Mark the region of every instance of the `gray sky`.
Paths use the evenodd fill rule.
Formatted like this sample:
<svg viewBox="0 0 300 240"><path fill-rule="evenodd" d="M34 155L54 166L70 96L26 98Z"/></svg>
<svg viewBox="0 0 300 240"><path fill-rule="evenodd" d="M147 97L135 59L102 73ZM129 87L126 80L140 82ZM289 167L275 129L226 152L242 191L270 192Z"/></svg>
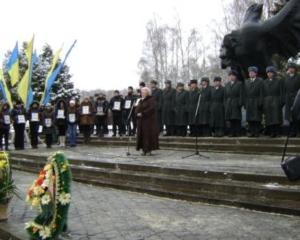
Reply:
<svg viewBox="0 0 300 240"><path fill-rule="evenodd" d="M2 2L0 18L2 25L0 29L0 58L2 62L4 53L9 49L13 48L17 39L20 43L24 40L28 41L35 33L35 46L38 51L44 43L48 43L56 50L64 43L64 53L74 40L79 40L70 56L68 63L74 76L73 80L76 88L89 90L101 88L106 89L118 89L125 88L129 85L136 86L139 80L137 64L142 52L143 42L146 38L145 25L155 14L159 15L162 23L173 23L177 13L182 21L183 31L187 31L194 26L204 34L207 30L207 26L213 19L221 17L221 0L211 0L207 1L195 0L109 0L105 1L97 0L10 0Z"/></svg>

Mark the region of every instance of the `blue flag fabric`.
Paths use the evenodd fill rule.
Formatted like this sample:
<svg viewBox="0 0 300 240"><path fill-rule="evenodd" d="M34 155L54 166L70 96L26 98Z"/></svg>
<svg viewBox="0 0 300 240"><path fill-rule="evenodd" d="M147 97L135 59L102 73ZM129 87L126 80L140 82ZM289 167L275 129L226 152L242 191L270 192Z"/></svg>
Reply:
<svg viewBox="0 0 300 240"><path fill-rule="evenodd" d="M29 108L33 101L33 92L31 84L30 83L29 89L27 104L26 109L30 109ZM37 55L36 51L35 51L32 57L32 61L33 65L38 64L39 59Z"/></svg>
<svg viewBox="0 0 300 240"><path fill-rule="evenodd" d="M46 84L48 85L46 86L45 87L45 95L42 104L45 105L50 102L50 96L52 88L53 85L65 63L70 53L75 45L77 41L76 39L66 54L64 59L62 63L60 63L57 67L52 73L49 78Z"/></svg>

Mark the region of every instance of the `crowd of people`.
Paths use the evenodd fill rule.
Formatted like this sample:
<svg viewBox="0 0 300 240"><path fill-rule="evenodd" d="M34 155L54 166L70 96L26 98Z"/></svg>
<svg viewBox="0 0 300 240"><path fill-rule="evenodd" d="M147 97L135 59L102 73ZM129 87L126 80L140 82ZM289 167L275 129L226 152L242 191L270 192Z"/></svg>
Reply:
<svg viewBox="0 0 300 240"><path fill-rule="evenodd" d="M281 127L284 119L290 123L291 129L291 136L295 137L299 132L299 123L300 117L293 113L293 104L300 87L300 76L297 72L297 65L290 62L285 76L278 75L275 67L271 66L266 69L267 79L262 79L257 76L258 70L256 66L249 67L249 78L243 82L238 80L238 73L233 70L229 72L227 81L225 85L220 77L214 77L212 87L209 78L203 77L200 83L196 80L191 80L186 88L183 83L178 83L174 89L171 81L165 81L165 89L159 89L157 81L152 80L148 89L143 81L135 93L133 87L129 87L127 94L124 98L118 90L114 91L114 95L109 101L104 94L98 94L93 97L85 97L81 103L70 100L59 99L55 104L49 104L42 106L37 102L33 102L27 111L21 102L17 101L11 110L8 103L2 103L0 118L0 138L5 140L0 142L0 149L9 149L9 143L10 129L13 125L14 133L14 141L15 149L24 149L24 139L27 132L25 128L26 122L29 123L29 135L32 148L38 148L40 134L44 135L45 143L49 149L56 142L63 148L67 143L70 147L76 146L76 139L78 135L78 128L82 135L85 143L89 142L92 134L102 137L109 133L108 126L108 118L110 111L112 116L112 137L125 135L134 136L137 132L138 122L142 126L140 114L148 115L148 121L144 118L143 132L148 132L144 129L153 129L149 132L156 132L151 126L157 126L157 132L167 136L177 136L222 137L226 134L232 137L242 136L242 128L241 124L243 107L245 109L247 125L247 132L249 137L258 137L262 133L274 138L281 134ZM138 110L149 107L147 103L151 103L151 114ZM146 96L152 96L148 102L139 100L146 100L142 93L143 88Z"/></svg>

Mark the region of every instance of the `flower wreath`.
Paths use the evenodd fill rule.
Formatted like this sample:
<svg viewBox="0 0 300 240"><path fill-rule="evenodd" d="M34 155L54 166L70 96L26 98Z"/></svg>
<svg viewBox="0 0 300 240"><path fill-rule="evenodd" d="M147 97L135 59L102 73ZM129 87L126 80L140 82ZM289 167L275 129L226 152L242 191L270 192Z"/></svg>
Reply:
<svg viewBox="0 0 300 240"><path fill-rule="evenodd" d="M71 197L70 190L72 177L68 161L62 153L58 152L49 157L47 163L29 190L27 194L26 200L31 207L39 209L40 213L34 220L27 223L25 228L33 240L50 240L55 239L63 232L67 230L67 220L69 205L70 207Z"/></svg>
<svg viewBox="0 0 300 240"><path fill-rule="evenodd" d="M16 188L14 182L12 178L11 166L10 164L8 152L0 151L0 203L7 203L14 193L16 194Z"/></svg>

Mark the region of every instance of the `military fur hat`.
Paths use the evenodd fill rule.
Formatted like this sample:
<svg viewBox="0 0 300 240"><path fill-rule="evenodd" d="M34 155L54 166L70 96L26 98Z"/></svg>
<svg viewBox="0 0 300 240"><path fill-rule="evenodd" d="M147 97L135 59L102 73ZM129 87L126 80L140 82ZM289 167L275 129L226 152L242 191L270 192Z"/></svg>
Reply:
<svg viewBox="0 0 300 240"><path fill-rule="evenodd" d="M195 79L191 80L190 79L190 84L198 84L198 81Z"/></svg>
<svg viewBox="0 0 300 240"><path fill-rule="evenodd" d="M221 82L222 80L223 79L219 76L215 76L217 77L214 77L214 82Z"/></svg>
<svg viewBox="0 0 300 240"><path fill-rule="evenodd" d="M201 82L205 82L209 83L209 78L207 77L202 77Z"/></svg>
<svg viewBox="0 0 300 240"><path fill-rule="evenodd" d="M258 73L258 68L255 66L251 66L248 68L248 72L253 72Z"/></svg>
<svg viewBox="0 0 300 240"><path fill-rule="evenodd" d="M266 69L266 73L273 72L271 73L276 73L277 71L275 67L273 66L268 66Z"/></svg>

